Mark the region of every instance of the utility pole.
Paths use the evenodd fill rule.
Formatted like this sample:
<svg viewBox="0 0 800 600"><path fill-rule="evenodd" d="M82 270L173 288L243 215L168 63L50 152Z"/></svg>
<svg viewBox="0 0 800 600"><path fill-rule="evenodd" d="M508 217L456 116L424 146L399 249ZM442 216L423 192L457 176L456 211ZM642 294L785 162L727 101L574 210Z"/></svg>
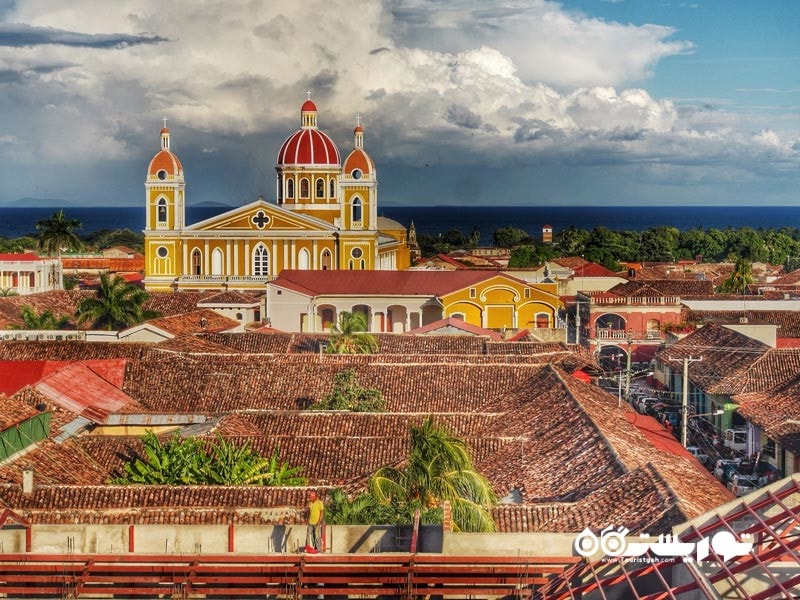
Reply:
<svg viewBox="0 0 800 600"><path fill-rule="evenodd" d="M631 368L631 350L633 338L633 333L630 329L627 334L627 354L626 377L625 396L627 401L630 397L630 390Z"/></svg>
<svg viewBox="0 0 800 600"><path fill-rule="evenodd" d="M687 445L688 435L688 368L690 362L699 362L703 360L704 357L694 358L690 356L683 358L682 394L682 421L681 442L684 449Z"/></svg>

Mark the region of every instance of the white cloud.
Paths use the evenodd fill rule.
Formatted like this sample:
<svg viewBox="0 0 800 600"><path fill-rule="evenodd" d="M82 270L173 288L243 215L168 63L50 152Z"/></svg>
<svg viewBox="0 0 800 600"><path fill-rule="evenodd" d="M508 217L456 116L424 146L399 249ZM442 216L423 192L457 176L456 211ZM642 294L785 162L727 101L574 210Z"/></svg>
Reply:
<svg viewBox="0 0 800 600"><path fill-rule="evenodd" d="M142 162L157 146L162 114L186 134L175 138L174 148L193 148L198 155L220 156L236 148L242 136L264 140L258 147L263 165L273 161L279 141L299 125L299 108L309 88L320 110L320 123L345 149L357 112L364 117L367 147L381 164L427 162L452 165L524 165L544 163L657 165L661 173L694 161L700 165L732 161L745 167L769 148L772 160L798 160L790 144L767 126L749 127L747 116L722 110L695 110L650 96L643 83L660 59L692 50L690 42L675 40L672 28L656 25L633 26L594 19L545 0L510 2L425 1L385 2L338 0L231 2L227 0L129 0L114 3L114 10L98 10L96 0L19 0L4 20L26 26L17 30L75 32L80 40L141 39L147 43L102 48L48 43L18 47L0 45L0 108L5 116L4 136L22 141L11 159L20 164L45 160L64 165L128 159Z"/></svg>

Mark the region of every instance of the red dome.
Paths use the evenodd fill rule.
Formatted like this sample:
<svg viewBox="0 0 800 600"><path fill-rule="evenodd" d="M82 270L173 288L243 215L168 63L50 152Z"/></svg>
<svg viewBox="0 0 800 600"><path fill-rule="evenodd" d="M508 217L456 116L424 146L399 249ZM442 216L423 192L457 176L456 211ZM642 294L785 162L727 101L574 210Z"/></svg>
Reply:
<svg viewBox="0 0 800 600"><path fill-rule="evenodd" d="M375 165L371 158L364 150L357 148L351 152L349 156L346 159L343 168L343 172L347 175L352 175L352 172L356 169L360 170L363 174L375 174Z"/></svg>
<svg viewBox="0 0 800 600"><path fill-rule="evenodd" d="M317 108L315 104L309 99L310 100L305 101L302 106L301 108L301 112L316 112Z"/></svg>
<svg viewBox="0 0 800 600"><path fill-rule="evenodd" d="M177 156L168 150L162 150L156 154L151 161L148 168L148 176L157 176L159 171L165 171L167 175L175 176L182 172L182 165Z"/></svg>
<svg viewBox="0 0 800 600"><path fill-rule="evenodd" d="M328 135L316 129L300 129L285 140L280 149L277 160L277 165L339 165L341 160L338 149ZM311 101L307 101L304 105L304 111L306 105Z"/></svg>

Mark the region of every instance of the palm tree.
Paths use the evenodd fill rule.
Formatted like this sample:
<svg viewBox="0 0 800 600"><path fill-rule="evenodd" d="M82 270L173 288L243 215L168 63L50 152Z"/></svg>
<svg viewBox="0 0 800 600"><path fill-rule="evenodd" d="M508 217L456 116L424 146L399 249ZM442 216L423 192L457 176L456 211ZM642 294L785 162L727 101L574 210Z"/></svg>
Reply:
<svg viewBox="0 0 800 600"><path fill-rule="evenodd" d="M721 283L717 290L718 293L742 294L746 290L748 285L754 283L754 280L751 263L742 258L738 258L735 263L734 270L728 278Z"/></svg>
<svg viewBox="0 0 800 600"><path fill-rule="evenodd" d="M135 325L149 319L159 316L156 312L143 309L143 304L148 300L148 294L142 289L127 282L122 278L117 276L112 279L109 274L100 274L100 286L95 296L86 298L80 301L76 313L79 325L90 321L93 329L121 329Z"/></svg>
<svg viewBox="0 0 800 600"><path fill-rule="evenodd" d="M73 231L82 227L81 221L74 219L68 219L62 209L57 212L53 213L50 218L43 219L38 221L35 226L39 234L38 248L50 255L56 254L60 256L62 249L66 249L74 251L80 250L83 246L81 240Z"/></svg>
<svg viewBox="0 0 800 600"><path fill-rule="evenodd" d="M377 342L372 334L367 333L368 329L367 316L361 312L350 312L344 311L339 314L338 322L331 327L331 340L325 352L336 354L370 354L377 351L378 347Z"/></svg>
<svg viewBox="0 0 800 600"><path fill-rule="evenodd" d="M409 455L402 467L381 467L370 480L370 492L379 503L398 505L410 516L418 507L424 514L440 506L445 500L451 504L454 528L458 531L484 532L497 530L488 508L497 503L497 498L488 481L474 469L468 446L463 440L453 435L445 428L435 424L432 417L428 417L420 427L411 427L411 447Z"/></svg>

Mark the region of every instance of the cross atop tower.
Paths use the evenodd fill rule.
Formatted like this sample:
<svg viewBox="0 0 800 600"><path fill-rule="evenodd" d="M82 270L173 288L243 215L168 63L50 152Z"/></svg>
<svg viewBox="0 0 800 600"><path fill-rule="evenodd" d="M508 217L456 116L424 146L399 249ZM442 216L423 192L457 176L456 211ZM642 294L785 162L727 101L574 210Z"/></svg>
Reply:
<svg viewBox="0 0 800 600"><path fill-rule="evenodd" d="M165 115L163 118L163 127L166 128L167 128L167 118Z"/></svg>
<svg viewBox="0 0 800 600"><path fill-rule="evenodd" d="M360 114L357 114L357 126L360 126L360 123L361 119Z"/></svg>
<svg viewBox="0 0 800 600"><path fill-rule="evenodd" d="M309 89L307 92L307 100L310 100L311 92Z"/></svg>

